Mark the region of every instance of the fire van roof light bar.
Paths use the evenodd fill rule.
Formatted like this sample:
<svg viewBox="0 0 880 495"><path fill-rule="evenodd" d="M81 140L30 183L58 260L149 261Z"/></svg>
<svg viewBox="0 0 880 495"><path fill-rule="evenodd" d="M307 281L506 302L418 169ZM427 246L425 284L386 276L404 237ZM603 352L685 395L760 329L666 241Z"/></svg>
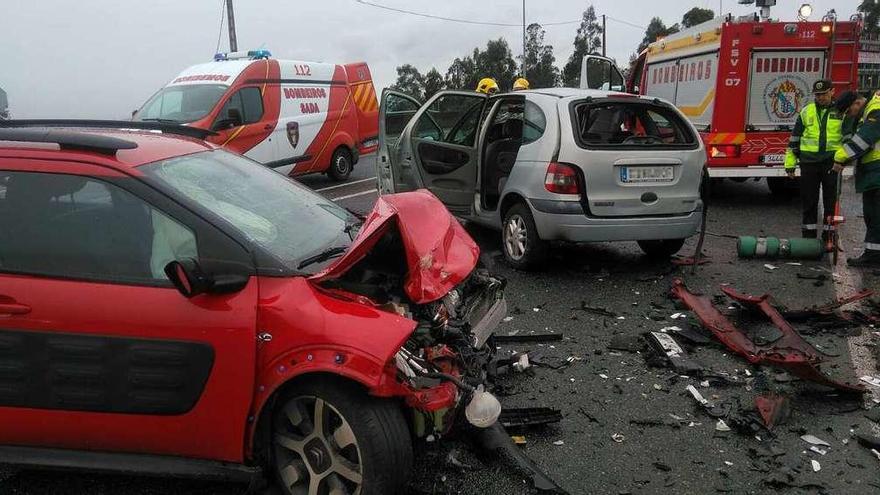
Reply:
<svg viewBox="0 0 880 495"><path fill-rule="evenodd" d="M251 60L268 59L272 56L270 51L265 49L259 49L257 50L243 51L224 53L226 52L219 52L215 54L213 60L216 61L239 60L243 60L247 59Z"/></svg>

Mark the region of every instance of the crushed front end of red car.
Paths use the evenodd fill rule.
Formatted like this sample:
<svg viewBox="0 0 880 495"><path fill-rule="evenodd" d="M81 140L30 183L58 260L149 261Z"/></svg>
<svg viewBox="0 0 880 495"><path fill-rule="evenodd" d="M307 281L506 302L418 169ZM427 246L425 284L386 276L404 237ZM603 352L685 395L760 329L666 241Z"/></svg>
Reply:
<svg viewBox="0 0 880 495"><path fill-rule="evenodd" d="M507 312L503 291L506 282L479 266L479 248L459 223L431 193L423 190L380 197L348 251L327 269L310 278L311 282L329 293L345 299L353 299L415 322L415 329L386 365L384 378L380 387L370 391L373 395L402 397L413 413L413 430L417 436L444 434L450 430L462 409L467 408L465 416L472 424L482 427L491 426L500 412L500 405L484 388L487 366L495 355L490 337Z"/></svg>

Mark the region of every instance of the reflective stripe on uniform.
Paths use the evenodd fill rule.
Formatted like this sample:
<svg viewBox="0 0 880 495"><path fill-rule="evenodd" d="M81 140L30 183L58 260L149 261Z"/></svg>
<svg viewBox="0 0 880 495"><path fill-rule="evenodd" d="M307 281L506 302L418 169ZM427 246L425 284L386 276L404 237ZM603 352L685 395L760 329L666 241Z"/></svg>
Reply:
<svg viewBox="0 0 880 495"><path fill-rule="evenodd" d="M871 145L865 141L862 137L858 135L854 135L851 139L852 143L856 145L862 150L866 150L871 147Z"/></svg>
<svg viewBox="0 0 880 495"><path fill-rule="evenodd" d="M867 243L866 241L865 246L865 248L869 250L880 250L880 244L874 243Z"/></svg>
<svg viewBox="0 0 880 495"><path fill-rule="evenodd" d="M856 156L857 152L853 148L851 143L847 143L847 144L843 146L843 151L848 159L850 159Z"/></svg>
<svg viewBox="0 0 880 495"><path fill-rule="evenodd" d="M801 226L803 230L817 230L818 228L817 224L805 224Z"/></svg>
<svg viewBox="0 0 880 495"><path fill-rule="evenodd" d="M824 225L823 228L824 231L836 231L837 229L836 225Z"/></svg>

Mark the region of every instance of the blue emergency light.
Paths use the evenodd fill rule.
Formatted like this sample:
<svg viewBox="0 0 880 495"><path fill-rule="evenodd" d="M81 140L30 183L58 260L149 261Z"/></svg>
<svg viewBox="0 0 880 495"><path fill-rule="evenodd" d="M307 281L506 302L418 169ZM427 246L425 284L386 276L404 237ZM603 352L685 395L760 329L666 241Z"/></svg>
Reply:
<svg viewBox="0 0 880 495"><path fill-rule="evenodd" d="M248 52L248 56L252 59L267 59L271 57L270 51L265 49L259 49L257 50L252 50Z"/></svg>
<svg viewBox="0 0 880 495"><path fill-rule="evenodd" d="M227 60L227 56L226 53L221 52L215 53L213 59L215 61L222 61Z"/></svg>

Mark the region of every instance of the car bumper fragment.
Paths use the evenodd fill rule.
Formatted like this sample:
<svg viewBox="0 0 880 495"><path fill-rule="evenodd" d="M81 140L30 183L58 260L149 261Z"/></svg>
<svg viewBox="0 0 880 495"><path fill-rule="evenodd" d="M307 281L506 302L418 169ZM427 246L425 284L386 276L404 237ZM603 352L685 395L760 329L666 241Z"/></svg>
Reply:
<svg viewBox="0 0 880 495"><path fill-rule="evenodd" d="M796 331L769 302L769 294L758 297L741 294L727 287L721 287L727 295L744 306L760 310L780 331L783 335L771 344L759 345L755 343L724 316L712 303L708 297L695 295L689 291L681 279L674 279L671 294L695 312L702 325L713 333L715 337L732 351L742 356L754 364L766 364L782 368L803 379L848 392L862 393L866 390L860 384L835 380L823 374L819 368L824 360L823 354L803 339Z"/></svg>

